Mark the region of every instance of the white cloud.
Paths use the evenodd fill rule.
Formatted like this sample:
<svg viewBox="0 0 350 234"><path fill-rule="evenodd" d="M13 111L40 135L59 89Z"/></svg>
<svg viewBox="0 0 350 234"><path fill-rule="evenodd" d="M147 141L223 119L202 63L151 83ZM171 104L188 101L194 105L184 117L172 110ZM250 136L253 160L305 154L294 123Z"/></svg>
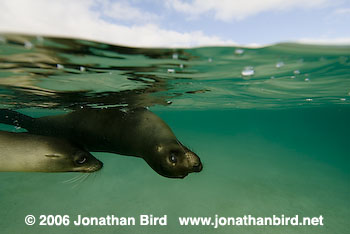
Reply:
<svg viewBox="0 0 350 234"><path fill-rule="evenodd" d="M58 0L54 1L40 0L31 1L27 0L0 0L0 32L27 33L31 34L69 37L86 39L122 45L146 47L186 47L210 45L237 45L231 40L224 40L220 37L207 35L201 31L180 32L160 27L157 23L161 17L134 7L125 1L119 2L104 0ZM306 1L296 0L292 1L282 0L249 0L225 1L195 0L188 3L178 0L169 0L168 4L180 11L196 16L212 11L218 19L226 20L233 19L240 19L265 10L285 9L289 7L307 7L320 6L326 3L326 0L310 0ZM323 44L350 44L350 40L346 37L332 39L329 35L318 39L308 38L297 40L297 42ZM131 27L119 23L114 23L104 20L106 15L116 20L131 23ZM348 7L334 11L340 15L347 15L349 11ZM252 48L260 45L251 44Z"/></svg>
<svg viewBox="0 0 350 234"><path fill-rule="evenodd" d="M101 1L97 1L96 4L98 4L102 11L102 14L116 20L134 22L145 22L154 21L159 19L159 16L155 14L147 12L141 11L140 9L133 7L127 2L119 2Z"/></svg>
<svg viewBox="0 0 350 234"><path fill-rule="evenodd" d="M297 40L296 41L296 42L306 44L312 44L329 45L349 45L350 43L350 37L339 37L337 38L304 38Z"/></svg>
<svg viewBox="0 0 350 234"><path fill-rule="evenodd" d="M167 0L167 6L181 12L188 14L191 18L196 17L203 14L213 12L216 19L224 21L241 20L245 18L262 12L274 10L286 10L298 8L309 8L326 6L331 0L193 0L190 2L186 2L182 0Z"/></svg>
<svg viewBox="0 0 350 234"><path fill-rule="evenodd" d="M26 33L44 35L74 37L130 46L157 47L184 47L204 45L234 45L233 41L220 39L219 37L206 35L200 31L194 31L183 33L171 30L162 29L158 25L150 23L130 27L120 24L113 24L103 20L100 16L100 12L93 10L96 3L103 4L103 1L85 0L58 0L54 1L38 0L33 1L19 0L2 0L0 3L0 31L5 32ZM136 9L132 9L134 17L143 18L142 12ZM113 12L113 7L110 11Z"/></svg>

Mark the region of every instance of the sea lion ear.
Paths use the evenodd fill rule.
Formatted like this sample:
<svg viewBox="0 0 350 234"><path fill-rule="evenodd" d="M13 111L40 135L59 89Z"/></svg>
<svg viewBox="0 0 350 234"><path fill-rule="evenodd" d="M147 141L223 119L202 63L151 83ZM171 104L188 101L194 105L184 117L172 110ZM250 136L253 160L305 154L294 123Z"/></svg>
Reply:
<svg viewBox="0 0 350 234"><path fill-rule="evenodd" d="M57 158L61 157L61 155L55 154L46 154L45 157L53 158Z"/></svg>
<svg viewBox="0 0 350 234"><path fill-rule="evenodd" d="M156 151L159 152L163 151L164 149L165 148L161 145L156 145Z"/></svg>

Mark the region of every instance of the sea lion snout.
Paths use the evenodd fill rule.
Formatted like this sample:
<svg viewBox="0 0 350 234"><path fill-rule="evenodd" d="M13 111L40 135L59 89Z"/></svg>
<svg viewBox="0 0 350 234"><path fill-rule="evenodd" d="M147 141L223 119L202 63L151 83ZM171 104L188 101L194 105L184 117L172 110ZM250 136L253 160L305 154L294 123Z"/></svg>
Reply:
<svg viewBox="0 0 350 234"><path fill-rule="evenodd" d="M192 151L188 151L186 154L189 164L190 166L191 164L193 172L200 172L203 168L203 166L201 162L199 157L194 153Z"/></svg>
<svg viewBox="0 0 350 234"><path fill-rule="evenodd" d="M194 172L198 172L202 171L203 167L201 163L200 162L197 164L193 165L193 170Z"/></svg>
<svg viewBox="0 0 350 234"><path fill-rule="evenodd" d="M97 160L98 162L97 164L93 165L88 168L87 168L86 172L94 172L99 170L103 168L103 163L101 161Z"/></svg>

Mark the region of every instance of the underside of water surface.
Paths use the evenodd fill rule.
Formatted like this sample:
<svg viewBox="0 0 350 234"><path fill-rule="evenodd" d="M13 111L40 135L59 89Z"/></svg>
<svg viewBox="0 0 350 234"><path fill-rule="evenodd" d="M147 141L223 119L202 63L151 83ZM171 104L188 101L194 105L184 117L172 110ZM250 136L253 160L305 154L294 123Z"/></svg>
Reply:
<svg viewBox="0 0 350 234"><path fill-rule="evenodd" d="M350 191L349 157L350 101L350 46L326 46L283 43L261 48L221 47L210 47L182 49L154 48L131 48L75 39L9 34L2 34L0 38L0 108L12 109L33 117L59 114L85 108L114 108L129 109L137 107L146 107L161 117L172 129L180 141L198 154L204 166L203 172L190 174L184 179L171 179L160 176L151 169L143 159L106 153L92 152L94 156L104 162L104 169L88 176L77 173L0 173L0 223L1 233L195 233L335 233L343 234L349 231L350 204L348 196ZM73 219L78 215L99 217L108 215L137 217L143 213L158 216L168 215L168 226L59 226L26 226L23 219L30 214L38 218L41 214L68 215ZM248 215L267 217L274 215L324 217L324 226L223 226L215 229L211 226L179 226L178 217L189 216L214 217L216 213L227 218ZM0 130L17 132L26 130L0 123Z"/></svg>

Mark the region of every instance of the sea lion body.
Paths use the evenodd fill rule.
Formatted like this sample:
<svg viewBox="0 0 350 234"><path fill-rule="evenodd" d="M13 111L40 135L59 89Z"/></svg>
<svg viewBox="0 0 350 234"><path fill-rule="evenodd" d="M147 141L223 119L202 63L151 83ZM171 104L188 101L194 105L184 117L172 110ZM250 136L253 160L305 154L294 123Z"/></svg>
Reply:
<svg viewBox="0 0 350 234"><path fill-rule="evenodd" d="M131 156L141 157L158 173L166 177L181 178L192 172L198 172L202 170L202 165L198 156L179 142L170 128L163 120L153 113L144 108L138 108L125 111L118 109L85 109L71 112L67 114L37 118L32 118L10 110L4 110L0 111L0 121L4 123L15 125L25 128L31 133L48 136L60 137L68 140L90 151L108 152Z"/></svg>
<svg viewBox="0 0 350 234"><path fill-rule="evenodd" d="M7 172L13 171L14 172L93 172L101 169L103 164L89 153L77 147L65 140L52 137L35 135L26 133L13 133L4 131L0 131L0 171Z"/></svg>

